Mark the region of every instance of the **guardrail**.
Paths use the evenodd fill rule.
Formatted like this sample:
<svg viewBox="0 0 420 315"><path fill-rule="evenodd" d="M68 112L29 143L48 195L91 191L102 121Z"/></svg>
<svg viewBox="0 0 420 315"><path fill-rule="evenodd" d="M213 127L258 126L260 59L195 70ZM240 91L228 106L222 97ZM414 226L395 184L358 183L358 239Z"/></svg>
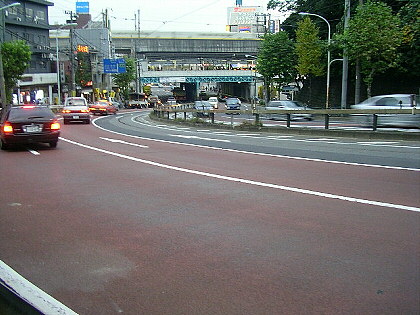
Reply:
<svg viewBox="0 0 420 315"><path fill-rule="evenodd" d="M364 110L356 109L323 109L289 110L282 109L276 110L255 109L247 110L229 110L223 109L199 110L192 108L190 104L181 104L183 105L169 106L163 106L154 108L154 112L158 117L163 118L166 116L169 120L171 112L174 114L176 120L177 113L183 113L185 121L187 118L187 113L201 113L209 116L212 124L214 124L214 113L235 114L243 114L255 116L255 124L260 123L261 116L269 114L275 114L286 115L286 121L287 127L291 127L292 115L295 114L303 114L320 115L324 116L324 128L329 130L329 121L331 116L367 115L372 115L372 127L375 132L377 130L378 122L378 115L391 114L398 114L420 115L420 108L413 107L398 109L368 109Z"/></svg>

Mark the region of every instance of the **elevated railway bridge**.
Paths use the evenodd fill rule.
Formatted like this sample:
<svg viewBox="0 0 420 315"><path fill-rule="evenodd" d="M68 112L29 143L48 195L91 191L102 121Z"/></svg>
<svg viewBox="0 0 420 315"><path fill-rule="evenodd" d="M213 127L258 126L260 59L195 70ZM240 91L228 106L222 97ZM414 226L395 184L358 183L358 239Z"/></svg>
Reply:
<svg viewBox="0 0 420 315"><path fill-rule="evenodd" d="M189 101L199 98L199 94L207 91L249 99L256 95L259 78L255 70L255 61L261 41L257 34L245 33L222 33L184 32L112 31L110 38L111 53L108 55L102 51L94 48L103 46L103 38L99 36L87 36L87 30L80 31L76 29L73 41L74 45L88 45L92 54L97 54L96 58L98 65L95 69L102 72L100 63L103 58L129 56L136 59L138 67L138 81L140 85L149 84L163 84L177 86L185 90ZM58 37L55 33L51 34L51 46L55 46L56 35L61 50L69 47L70 40L68 35ZM94 43L101 39L102 43ZM90 30L93 35L95 30Z"/></svg>

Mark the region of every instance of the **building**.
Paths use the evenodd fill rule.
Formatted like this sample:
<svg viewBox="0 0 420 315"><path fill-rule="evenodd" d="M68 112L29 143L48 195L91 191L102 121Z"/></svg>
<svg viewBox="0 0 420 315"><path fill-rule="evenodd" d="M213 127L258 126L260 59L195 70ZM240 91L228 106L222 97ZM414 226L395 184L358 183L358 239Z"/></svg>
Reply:
<svg viewBox="0 0 420 315"><path fill-rule="evenodd" d="M5 41L21 40L25 40L30 47L32 54L30 64L14 92L14 101L24 103L29 102L33 102L41 98L48 97L52 98L53 94L53 89L57 82L57 76L56 72L52 72L53 64L49 40L49 34L48 7L53 5L53 3L45 0L22 0L18 1L6 1L5 5L11 3L18 2L22 5L8 8L4 10L4 19L5 27L2 34Z"/></svg>

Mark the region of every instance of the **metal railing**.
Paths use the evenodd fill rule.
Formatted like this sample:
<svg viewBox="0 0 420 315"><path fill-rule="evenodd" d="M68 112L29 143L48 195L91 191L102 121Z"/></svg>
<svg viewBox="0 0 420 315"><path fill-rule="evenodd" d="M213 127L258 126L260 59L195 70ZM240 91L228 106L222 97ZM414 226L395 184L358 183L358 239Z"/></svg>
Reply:
<svg viewBox="0 0 420 315"><path fill-rule="evenodd" d="M156 116L170 119L170 114L174 114L174 118L176 119L178 113L183 113L184 119L187 120L187 113L202 113L209 116L212 124L214 124L214 114L218 113L227 114L242 114L254 116L254 123L256 124L260 123L261 117L265 115L276 114L286 116L286 123L287 127L291 127L292 115L295 114L307 114L320 116L324 116L324 128L329 129L330 116L370 115L372 115L372 129L376 132L378 125L378 115L398 115L403 114L416 115L420 115L420 109L415 107L396 109L367 109L363 110L357 109L324 109L290 110L283 109L275 110L256 109L240 110L230 110L222 109L202 110L194 109L191 104L181 104L174 106L161 106L153 109Z"/></svg>

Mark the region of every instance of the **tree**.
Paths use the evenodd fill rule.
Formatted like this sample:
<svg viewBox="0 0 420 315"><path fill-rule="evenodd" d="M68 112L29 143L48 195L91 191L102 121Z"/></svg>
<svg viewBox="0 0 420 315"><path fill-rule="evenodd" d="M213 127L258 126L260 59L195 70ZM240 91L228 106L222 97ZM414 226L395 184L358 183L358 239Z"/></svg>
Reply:
<svg viewBox="0 0 420 315"><path fill-rule="evenodd" d="M16 85L17 81L19 80L26 69L31 59L31 52L30 48L25 41L19 40L15 41L4 42L1 47L1 51L3 59L3 67L5 83L6 97L7 103L11 103L12 97L12 90Z"/></svg>
<svg viewBox="0 0 420 315"><path fill-rule="evenodd" d="M411 76L418 76L420 73L420 63L419 59L420 53L420 20L419 16L420 8L420 2L414 0L410 0L405 6L400 9L399 14L401 21L403 39L402 44L399 51L400 51L402 55L401 64L401 70L408 72Z"/></svg>
<svg viewBox="0 0 420 315"><path fill-rule="evenodd" d="M135 61L133 58L129 58L125 57L126 67L126 72L124 73L120 73L112 75L113 80L116 85L121 89L121 92L125 100L127 100L129 96L129 90L131 82L133 82L136 78L136 68Z"/></svg>
<svg viewBox="0 0 420 315"><path fill-rule="evenodd" d="M367 94L370 98L372 85L375 75L379 74L392 67L396 67L400 56L398 49L402 42L402 33L399 26L400 22L399 17L392 14L391 8L382 2L369 1L365 4L358 6L356 13L350 21L348 29L344 33L343 40L348 52L349 59L354 62L357 59L359 59L364 82L367 84Z"/></svg>
<svg viewBox="0 0 420 315"><path fill-rule="evenodd" d="M78 64L77 69L75 75L75 80L82 88L86 87L87 84L92 81L92 70L90 57L89 53L79 52L77 54L77 60Z"/></svg>
<svg viewBox="0 0 420 315"><path fill-rule="evenodd" d="M283 31L273 34L265 34L258 56L257 63L257 70L264 78L267 92L266 97L267 101L270 95L269 91L269 87L274 80L279 86L290 83L295 80L297 74L295 66L296 58L294 44L288 37L287 33Z"/></svg>
<svg viewBox="0 0 420 315"><path fill-rule="evenodd" d="M296 31L296 52L298 57L298 61L297 68L299 74L305 76L313 75L318 76L322 75L324 71L324 67L322 65L321 60L323 53L322 44L319 38L319 28L313 23L309 17L305 17L303 20L298 23L298 27Z"/></svg>

